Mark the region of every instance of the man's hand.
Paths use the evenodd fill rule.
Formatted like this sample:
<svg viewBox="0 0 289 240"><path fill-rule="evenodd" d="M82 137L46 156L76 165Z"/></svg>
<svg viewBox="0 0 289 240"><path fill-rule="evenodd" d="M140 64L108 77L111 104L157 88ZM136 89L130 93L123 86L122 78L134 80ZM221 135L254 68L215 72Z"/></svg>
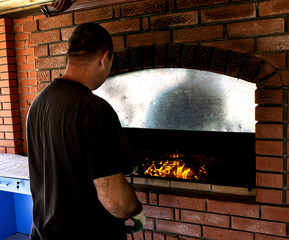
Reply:
<svg viewBox="0 0 289 240"><path fill-rule="evenodd" d="M133 226L126 226L127 232L130 233L134 233L142 230L146 222L146 216L144 211L142 208L142 211L137 215L133 217L130 218L133 220L134 224Z"/></svg>

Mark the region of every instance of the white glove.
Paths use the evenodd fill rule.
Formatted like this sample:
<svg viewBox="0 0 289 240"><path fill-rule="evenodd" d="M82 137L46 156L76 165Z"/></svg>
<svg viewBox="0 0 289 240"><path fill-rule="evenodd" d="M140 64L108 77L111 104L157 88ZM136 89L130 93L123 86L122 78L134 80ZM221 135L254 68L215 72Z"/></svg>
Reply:
<svg viewBox="0 0 289 240"><path fill-rule="evenodd" d="M142 208L142 211L137 215L131 218L133 220L134 224L133 226L126 226L128 234L129 233L134 233L142 230L146 222L146 216L144 211Z"/></svg>

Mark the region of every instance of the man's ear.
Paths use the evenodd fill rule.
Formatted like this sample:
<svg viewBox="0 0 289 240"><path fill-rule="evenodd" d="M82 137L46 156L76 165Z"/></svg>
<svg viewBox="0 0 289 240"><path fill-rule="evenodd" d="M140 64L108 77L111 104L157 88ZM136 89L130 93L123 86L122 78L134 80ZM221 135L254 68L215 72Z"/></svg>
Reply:
<svg viewBox="0 0 289 240"><path fill-rule="evenodd" d="M109 56L109 51L105 51L107 52L102 53L100 57L100 63L102 67L105 67L105 63L108 59L109 58L108 54Z"/></svg>

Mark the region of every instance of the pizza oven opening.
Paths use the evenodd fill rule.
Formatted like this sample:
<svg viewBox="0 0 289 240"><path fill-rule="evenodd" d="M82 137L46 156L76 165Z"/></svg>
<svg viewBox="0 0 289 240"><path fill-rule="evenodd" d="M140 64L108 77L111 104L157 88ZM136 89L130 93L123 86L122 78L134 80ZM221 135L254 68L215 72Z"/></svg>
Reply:
<svg viewBox="0 0 289 240"><path fill-rule="evenodd" d="M139 162L139 169L133 178L162 179L186 182L206 183L207 184L240 187L244 187L250 190L255 187L255 107L254 100L255 84L222 75L204 71L183 69L154 69L139 71L110 78L101 88L94 92L108 101L117 112L130 144Z"/></svg>
<svg viewBox="0 0 289 240"><path fill-rule="evenodd" d="M147 129L138 129L126 128L125 131L133 150L139 161L139 169L135 176L139 177L165 179L171 179L179 181L185 181L201 183L208 183L214 185L219 185L243 187L250 189L254 188L255 184L255 133L228 133L220 132L198 131L165 130Z"/></svg>

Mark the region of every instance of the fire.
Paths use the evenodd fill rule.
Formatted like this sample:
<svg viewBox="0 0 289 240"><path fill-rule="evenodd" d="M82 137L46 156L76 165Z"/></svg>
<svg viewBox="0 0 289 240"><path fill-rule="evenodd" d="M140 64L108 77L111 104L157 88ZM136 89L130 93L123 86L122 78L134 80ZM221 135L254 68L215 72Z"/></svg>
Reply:
<svg viewBox="0 0 289 240"><path fill-rule="evenodd" d="M170 156L171 160L166 160L158 162L154 161L153 163L146 166L145 165L145 170L144 174L156 177L180 178L183 179L206 180L205 179L208 175L208 174L205 168L205 165L203 165L198 168L197 168L193 166L189 166L180 159L178 154L173 154L171 155Z"/></svg>

